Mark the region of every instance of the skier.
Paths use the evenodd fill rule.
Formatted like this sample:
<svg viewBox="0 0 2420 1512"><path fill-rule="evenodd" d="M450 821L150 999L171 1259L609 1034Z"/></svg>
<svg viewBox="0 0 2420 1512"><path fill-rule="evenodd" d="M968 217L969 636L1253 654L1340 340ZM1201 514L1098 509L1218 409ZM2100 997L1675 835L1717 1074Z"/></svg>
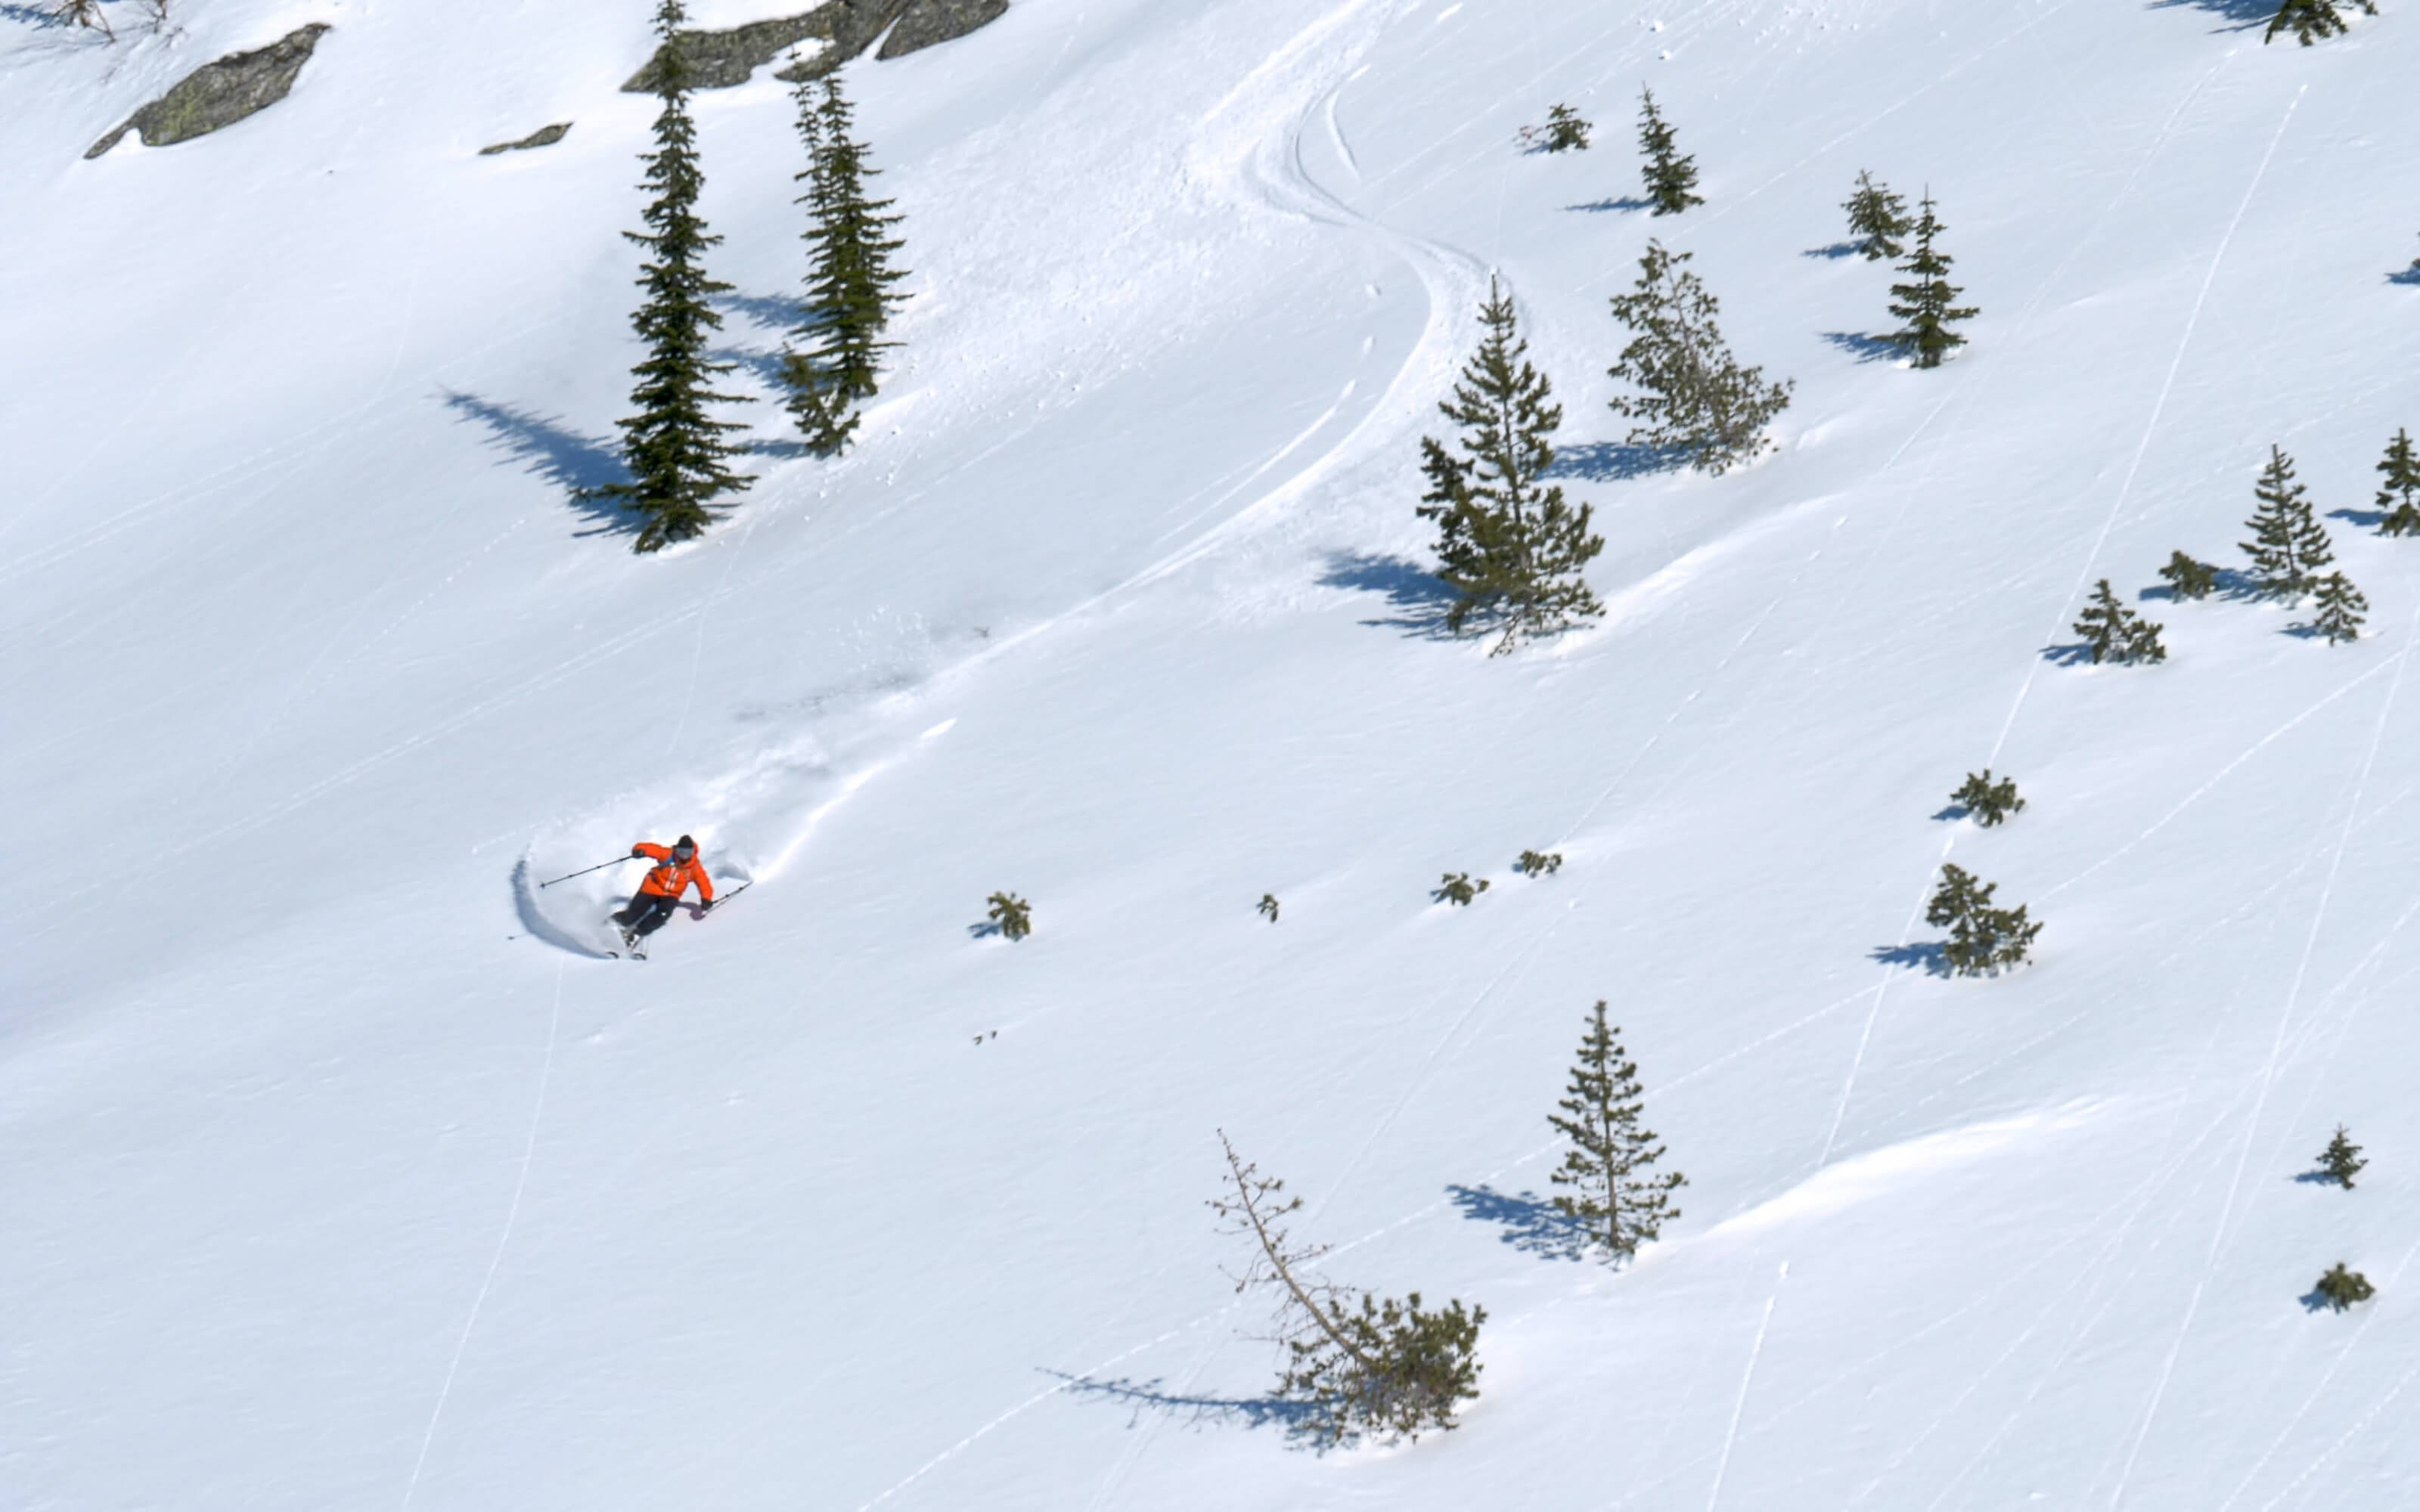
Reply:
<svg viewBox="0 0 2420 1512"><path fill-rule="evenodd" d="M651 859L660 863L650 870L628 904L610 917L620 927L625 947L637 952L641 942L669 919L688 887L693 882L700 892L699 917L712 909L715 891L703 865L696 860L696 842L685 834L670 848L644 841L633 845L630 857Z"/></svg>

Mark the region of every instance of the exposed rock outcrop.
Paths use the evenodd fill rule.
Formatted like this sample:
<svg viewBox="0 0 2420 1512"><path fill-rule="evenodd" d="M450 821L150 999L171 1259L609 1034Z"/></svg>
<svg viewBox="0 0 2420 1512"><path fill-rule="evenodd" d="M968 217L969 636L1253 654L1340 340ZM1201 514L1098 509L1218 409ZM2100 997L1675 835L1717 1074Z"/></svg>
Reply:
<svg viewBox="0 0 2420 1512"><path fill-rule="evenodd" d="M573 122L562 122L548 125L521 139L492 145L480 149L480 155L485 156L548 147L559 142L569 132Z"/></svg>
<svg viewBox="0 0 2420 1512"><path fill-rule="evenodd" d="M146 147L163 147L206 135L243 119L285 99L329 25L316 23L302 27L268 47L225 56L202 66L93 146L84 156L96 159L115 147L129 131L138 131Z"/></svg>
<svg viewBox="0 0 2420 1512"><path fill-rule="evenodd" d="M782 69L775 77L791 83L819 77L856 58L881 38L880 59L893 58L971 33L1007 12L1010 0L830 0L800 15L759 22L721 31L686 31L680 34L698 88L732 87L748 82L756 69L806 41L822 43L817 51ZM660 53L622 86L625 92L654 92L660 77Z"/></svg>

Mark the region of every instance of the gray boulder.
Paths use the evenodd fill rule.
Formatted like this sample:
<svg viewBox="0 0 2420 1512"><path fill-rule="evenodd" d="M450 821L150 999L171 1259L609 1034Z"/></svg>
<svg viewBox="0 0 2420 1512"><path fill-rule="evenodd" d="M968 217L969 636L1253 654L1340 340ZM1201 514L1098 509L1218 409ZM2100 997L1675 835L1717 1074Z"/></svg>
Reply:
<svg viewBox="0 0 2420 1512"><path fill-rule="evenodd" d="M878 57L891 59L972 33L1006 12L1010 0L829 0L811 11L720 31L687 30L679 34L698 88L732 87L746 83L757 69L804 41L821 42L820 50L779 71L774 77L792 83L821 77L861 55L878 39L884 39ZM624 92L654 93L660 79L660 53L622 86Z"/></svg>
<svg viewBox="0 0 2420 1512"><path fill-rule="evenodd" d="M129 131L138 131L146 147L168 146L209 134L245 118L285 99L329 25L311 23L265 48L228 55L200 67L89 148L85 157L95 159L113 149Z"/></svg>

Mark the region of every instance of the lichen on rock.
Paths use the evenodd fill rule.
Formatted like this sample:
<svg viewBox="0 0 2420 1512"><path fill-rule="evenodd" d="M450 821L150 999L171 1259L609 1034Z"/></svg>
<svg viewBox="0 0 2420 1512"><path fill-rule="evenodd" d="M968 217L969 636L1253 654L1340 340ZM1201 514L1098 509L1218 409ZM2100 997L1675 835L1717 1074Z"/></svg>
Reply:
<svg viewBox="0 0 2420 1512"><path fill-rule="evenodd" d="M112 149L130 130L138 132L147 147L163 147L207 135L241 120L285 99L329 25L314 22L267 47L228 55L200 67L88 149L86 159L98 158Z"/></svg>
<svg viewBox="0 0 2420 1512"><path fill-rule="evenodd" d="M480 149L479 155L488 156L548 147L559 142L569 132L573 122L559 122L543 127L524 138L492 145Z"/></svg>
<svg viewBox="0 0 2420 1512"><path fill-rule="evenodd" d="M758 22L721 31L688 30L677 34L692 69L694 88L724 88L745 84L760 67L807 41L823 44L813 54L797 58L774 76L785 82L800 82L832 72L881 39L880 59L893 58L971 33L1005 13L1010 0L827 0L825 4L799 15ZM659 83L660 52L622 86L625 92L652 93Z"/></svg>

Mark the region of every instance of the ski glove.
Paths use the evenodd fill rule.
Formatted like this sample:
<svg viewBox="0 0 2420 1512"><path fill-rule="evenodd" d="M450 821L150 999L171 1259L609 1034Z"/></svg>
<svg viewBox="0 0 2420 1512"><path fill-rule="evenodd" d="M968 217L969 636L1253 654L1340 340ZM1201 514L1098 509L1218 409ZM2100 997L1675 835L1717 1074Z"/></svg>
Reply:
<svg viewBox="0 0 2420 1512"><path fill-rule="evenodd" d="M699 917L703 917L706 914L711 912L715 905L712 902L703 902L699 904L698 911Z"/></svg>
<svg viewBox="0 0 2420 1512"><path fill-rule="evenodd" d="M635 845L630 853L630 858L647 858L644 850Z"/></svg>

